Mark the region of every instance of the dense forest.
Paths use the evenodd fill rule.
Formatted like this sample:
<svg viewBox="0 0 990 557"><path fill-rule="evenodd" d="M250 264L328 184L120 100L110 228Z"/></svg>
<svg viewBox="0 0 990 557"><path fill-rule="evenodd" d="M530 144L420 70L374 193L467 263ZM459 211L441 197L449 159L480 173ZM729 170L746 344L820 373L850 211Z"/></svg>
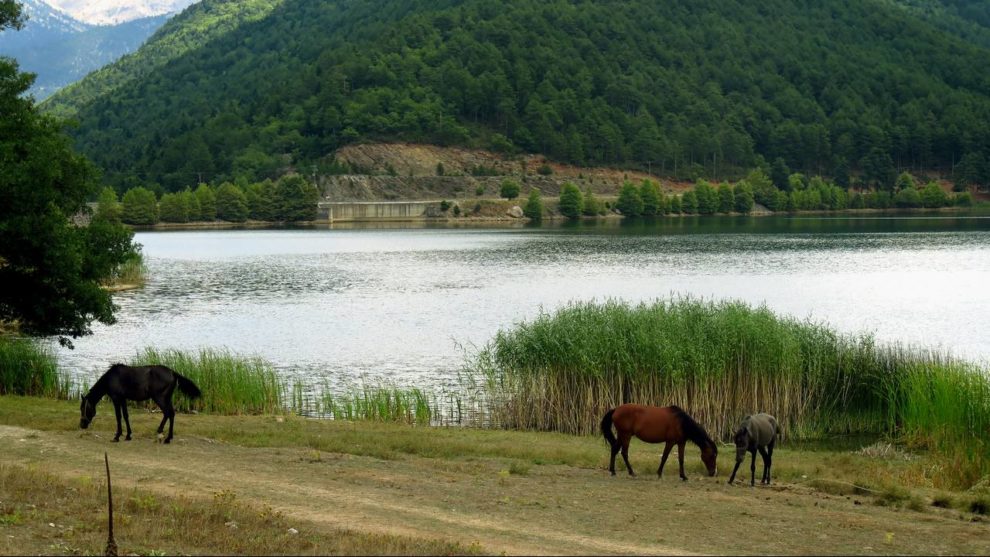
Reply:
<svg viewBox="0 0 990 557"><path fill-rule="evenodd" d="M327 2L285 0L260 18L240 25L103 94L78 104L78 144L118 190L153 182L172 192L202 181L257 181L278 176L286 167L332 166L326 156L343 144L366 140L401 140L544 153L560 162L645 168L686 179L741 177L749 168L777 163L810 174L863 176L868 184L891 187L899 169L960 170L968 183L987 182L990 137L990 51L979 42L943 28L954 17L985 17L977 2L941 2L939 11L920 16L927 2L864 0L783 1L679 0L660 5L642 0L612 1L350 0ZM157 41L152 39L130 62L134 66L155 52ZM158 38L168 37L183 25L184 12ZM205 0L200 10L221 9L231 2Z"/></svg>

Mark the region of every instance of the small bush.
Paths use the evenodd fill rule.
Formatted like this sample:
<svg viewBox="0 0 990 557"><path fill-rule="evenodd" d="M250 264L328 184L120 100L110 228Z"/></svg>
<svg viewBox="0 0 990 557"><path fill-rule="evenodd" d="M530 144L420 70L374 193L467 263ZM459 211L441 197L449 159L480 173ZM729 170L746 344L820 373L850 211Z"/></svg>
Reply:
<svg viewBox="0 0 990 557"><path fill-rule="evenodd" d="M518 197L520 193L520 186L517 182L507 179L502 182L500 190L500 197L511 200Z"/></svg>
<svg viewBox="0 0 990 557"><path fill-rule="evenodd" d="M449 210L451 206L450 202L446 200L442 200L440 203L440 208L441 212L445 212Z"/></svg>
<svg viewBox="0 0 990 557"><path fill-rule="evenodd" d="M551 166L545 163L538 167L537 173L541 175L546 176L552 175L554 172Z"/></svg>
<svg viewBox="0 0 990 557"><path fill-rule="evenodd" d="M482 185L478 185L475 191L475 195L480 197L480 196L484 195L485 191L485 187Z"/></svg>

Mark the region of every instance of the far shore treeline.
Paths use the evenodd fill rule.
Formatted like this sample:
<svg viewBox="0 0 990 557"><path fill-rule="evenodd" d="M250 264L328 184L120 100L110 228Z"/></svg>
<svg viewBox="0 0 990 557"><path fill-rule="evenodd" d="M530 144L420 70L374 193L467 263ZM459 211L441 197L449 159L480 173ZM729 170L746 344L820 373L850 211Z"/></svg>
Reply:
<svg viewBox="0 0 990 557"><path fill-rule="evenodd" d="M819 176L809 177L799 173L782 173L776 181L760 168L733 184L724 181L718 185L699 178L693 188L680 193L665 193L660 182L645 179L638 185L627 180L614 201L601 200L588 188L584 192L568 181L561 188L558 211L560 216L571 218L603 216L613 211L626 217L651 217L671 215L749 214L758 204L772 212L837 211L852 209L932 209L955 206L968 207L975 203L969 191L947 193L936 181L921 185L907 172L901 174L891 187L859 190L842 186ZM112 188L105 187L98 198L98 214L115 216L125 223L135 225L221 221L236 223L249 221L282 222L310 221L317 218L317 203L320 198L319 187L298 174L289 174L275 181L224 183L214 186L204 183L175 192L167 192L158 187L136 186L125 191L121 200ZM523 214L531 220L539 220L550 211L542 202L539 191L531 187ZM507 177L501 189L501 197L513 199L519 195L519 184Z"/></svg>

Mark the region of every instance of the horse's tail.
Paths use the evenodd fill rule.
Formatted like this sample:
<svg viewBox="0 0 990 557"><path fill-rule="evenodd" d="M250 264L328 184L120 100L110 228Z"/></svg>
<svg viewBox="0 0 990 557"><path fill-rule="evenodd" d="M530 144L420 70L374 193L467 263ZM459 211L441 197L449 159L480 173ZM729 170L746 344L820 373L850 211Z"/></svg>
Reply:
<svg viewBox="0 0 990 557"><path fill-rule="evenodd" d="M601 431L606 441L610 446L614 446L618 442L612 430L613 420L612 420L615 410L614 408L606 412L601 421Z"/></svg>
<svg viewBox="0 0 990 557"><path fill-rule="evenodd" d="M173 372L177 380L178 388L184 394L193 399L200 397L202 393L194 382L176 372Z"/></svg>

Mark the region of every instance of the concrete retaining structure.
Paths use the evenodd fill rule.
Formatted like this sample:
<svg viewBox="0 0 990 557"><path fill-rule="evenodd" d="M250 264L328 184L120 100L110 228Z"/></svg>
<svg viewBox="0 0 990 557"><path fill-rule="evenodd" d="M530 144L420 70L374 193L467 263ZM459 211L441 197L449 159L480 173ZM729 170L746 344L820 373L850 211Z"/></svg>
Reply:
<svg viewBox="0 0 990 557"><path fill-rule="evenodd" d="M439 202L430 201L334 202L322 201L318 203L319 211L319 218L332 222L365 221L379 221L383 220L398 221L411 221L440 216Z"/></svg>

